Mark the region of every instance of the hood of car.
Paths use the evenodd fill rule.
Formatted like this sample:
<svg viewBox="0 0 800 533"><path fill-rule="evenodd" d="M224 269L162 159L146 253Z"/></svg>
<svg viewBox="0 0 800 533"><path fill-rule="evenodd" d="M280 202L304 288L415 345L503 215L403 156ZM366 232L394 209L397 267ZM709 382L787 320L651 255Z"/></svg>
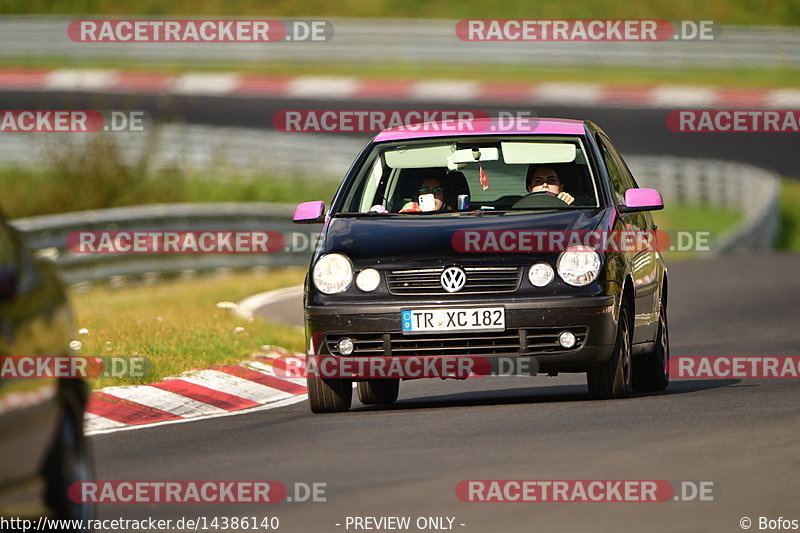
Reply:
<svg viewBox="0 0 800 533"><path fill-rule="evenodd" d="M568 209L528 212L507 211L502 213L482 212L471 212L467 213L399 216L368 216L331 218L327 225L322 253L340 252L348 256L358 268L369 265L402 268L425 265L430 266L449 264L454 261L478 264L527 264L533 255L529 252L498 252L481 246L480 251L459 251L460 236L467 232L532 231L562 232L595 230L610 214L610 208L591 209Z"/></svg>

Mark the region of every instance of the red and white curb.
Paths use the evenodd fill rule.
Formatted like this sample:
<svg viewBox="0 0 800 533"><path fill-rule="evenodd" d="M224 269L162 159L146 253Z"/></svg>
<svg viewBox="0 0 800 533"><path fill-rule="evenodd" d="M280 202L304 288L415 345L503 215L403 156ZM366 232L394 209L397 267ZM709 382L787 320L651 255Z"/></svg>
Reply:
<svg viewBox="0 0 800 533"><path fill-rule="evenodd" d="M0 68L0 90L22 90L88 92L111 92L210 96L274 97L321 100L349 100L353 99L419 102L478 102L502 104L592 106L659 108L763 108L790 109L800 107L800 89L766 89L722 88L672 85L658 86L632 86L583 83L542 83L484 82L464 80L423 80L419 81L367 79L345 77L299 76L295 77L228 73L186 73L175 75L168 74L97 69L62 69L44 70Z"/></svg>
<svg viewBox="0 0 800 533"><path fill-rule="evenodd" d="M192 371L149 385L108 387L91 392L85 415L85 431L87 435L106 433L148 426L177 423L254 411L279 407L306 400L305 379L299 378L279 377L274 368L280 368L283 357L292 356L304 359L305 355L292 353L277 347L263 346L260 351L253 354L252 359L241 364Z"/></svg>

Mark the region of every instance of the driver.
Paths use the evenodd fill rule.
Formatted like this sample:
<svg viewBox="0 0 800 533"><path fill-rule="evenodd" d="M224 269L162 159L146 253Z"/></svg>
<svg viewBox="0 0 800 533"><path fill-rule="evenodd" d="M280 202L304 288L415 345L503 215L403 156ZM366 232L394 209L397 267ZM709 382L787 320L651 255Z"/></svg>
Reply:
<svg viewBox="0 0 800 533"><path fill-rule="evenodd" d="M526 181L526 187L529 193L547 193L556 196L570 206L575 200L573 196L563 190L563 185L560 178L557 173L552 167L544 166L537 166L529 169Z"/></svg>

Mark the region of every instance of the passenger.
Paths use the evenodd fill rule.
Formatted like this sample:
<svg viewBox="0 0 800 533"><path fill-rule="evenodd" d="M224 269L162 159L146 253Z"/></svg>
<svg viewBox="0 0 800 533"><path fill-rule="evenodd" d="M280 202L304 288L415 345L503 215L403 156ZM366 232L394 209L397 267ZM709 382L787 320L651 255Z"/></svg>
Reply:
<svg viewBox="0 0 800 533"><path fill-rule="evenodd" d="M446 210L452 210L452 207L445 204L445 190L440 180L436 178L426 178L420 185L418 192L419 196L429 195L433 195L433 201L431 206L424 206L419 203L414 201L408 202L401 208L400 213L417 212L432 212Z"/></svg>
<svg viewBox="0 0 800 533"><path fill-rule="evenodd" d="M563 185L560 178L557 173L552 167L544 166L530 166L526 181L526 187L529 193L547 193L556 196L570 206L575 200L573 196L563 190Z"/></svg>

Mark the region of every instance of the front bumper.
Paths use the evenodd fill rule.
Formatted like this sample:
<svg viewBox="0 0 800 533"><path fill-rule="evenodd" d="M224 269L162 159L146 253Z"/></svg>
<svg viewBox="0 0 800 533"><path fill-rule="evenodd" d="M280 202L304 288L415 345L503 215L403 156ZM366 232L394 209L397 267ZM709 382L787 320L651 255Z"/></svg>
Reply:
<svg viewBox="0 0 800 533"><path fill-rule="evenodd" d="M541 298L512 301L488 301L466 304L441 303L374 305L331 305L306 307L306 329L310 355L337 355L336 344L341 337L351 337L357 349L350 357L424 356L429 355L502 357L515 356L531 357L537 361L540 372L582 372L593 366L607 361L612 352L616 336L615 296L611 295L581 297ZM506 330L501 332L453 332L404 335L401 329L401 310L408 309L475 307L498 307L505 307ZM555 340L560 332L565 330L573 331L578 339L576 346L570 349L562 348Z"/></svg>

